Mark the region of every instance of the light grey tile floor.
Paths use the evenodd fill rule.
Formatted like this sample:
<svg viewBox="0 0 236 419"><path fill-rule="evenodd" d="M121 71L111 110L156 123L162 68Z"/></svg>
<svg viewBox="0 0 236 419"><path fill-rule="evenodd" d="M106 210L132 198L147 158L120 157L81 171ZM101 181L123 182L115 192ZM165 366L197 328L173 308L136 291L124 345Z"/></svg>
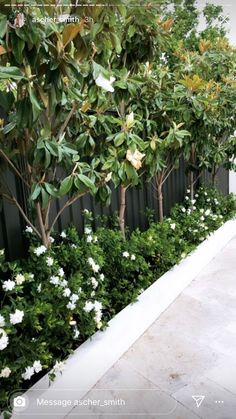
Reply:
<svg viewBox="0 0 236 419"><path fill-rule="evenodd" d="M235 237L221 252L196 278L164 313L153 324L103 377L85 397L87 399L98 399L102 402L123 400L125 405L78 407L74 408L66 418L111 419L155 419L236 419L236 239ZM198 409L192 395L206 396ZM127 329L123 333L130 333Z"/></svg>

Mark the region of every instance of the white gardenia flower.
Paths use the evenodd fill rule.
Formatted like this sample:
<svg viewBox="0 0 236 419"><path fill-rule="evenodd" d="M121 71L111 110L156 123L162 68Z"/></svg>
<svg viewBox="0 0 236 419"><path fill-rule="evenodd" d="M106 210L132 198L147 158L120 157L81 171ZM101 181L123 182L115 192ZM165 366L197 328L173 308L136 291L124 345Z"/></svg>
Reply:
<svg viewBox="0 0 236 419"><path fill-rule="evenodd" d="M98 280L97 282L96 278L92 277L91 279L91 283L93 288L96 289L98 285Z"/></svg>
<svg viewBox="0 0 236 419"><path fill-rule="evenodd" d="M36 374L37 373L41 371L42 371L42 366L40 361L38 360L34 361L33 367Z"/></svg>
<svg viewBox="0 0 236 419"><path fill-rule="evenodd" d="M51 267L53 265L54 261L55 260L51 257L47 257L46 260L46 262L47 266Z"/></svg>
<svg viewBox="0 0 236 419"><path fill-rule="evenodd" d="M70 298L70 300L73 304L77 302L79 298L80 297L76 294L72 294Z"/></svg>
<svg viewBox="0 0 236 419"><path fill-rule="evenodd" d="M22 311L17 309L16 308L15 313L11 313L10 316L10 323L14 325L17 324L21 323L23 319L24 315L24 311Z"/></svg>
<svg viewBox="0 0 236 419"><path fill-rule="evenodd" d="M105 277L104 276L103 272L101 275L100 273L100 280L103 281Z"/></svg>
<svg viewBox="0 0 236 419"><path fill-rule="evenodd" d="M37 290L40 294L42 288L42 284L40 283L37 288Z"/></svg>
<svg viewBox="0 0 236 419"><path fill-rule="evenodd" d="M74 310L76 307L76 305L70 301L67 305L66 307L71 310Z"/></svg>
<svg viewBox="0 0 236 419"><path fill-rule="evenodd" d="M65 363L60 361L58 362L57 360L56 363L53 368L53 371L56 375L56 373L61 372L65 369Z"/></svg>
<svg viewBox="0 0 236 419"><path fill-rule="evenodd" d="M95 81L96 85L100 87L104 90L110 92L114 92L114 87L112 85L116 79L114 78L116 77L110 77L109 81L107 78L106 78L101 74L99 74L99 75Z"/></svg>
<svg viewBox="0 0 236 419"><path fill-rule="evenodd" d="M5 331L1 328L0 329L0 350L4 350L8 345L9 341L9 339Z"/></svg>
<svg viewBox="0 0 236 419"><path fill-rule="evenodd" d="M65 297L69 297L71 293L71 290L69 288L65 288L63 292L63 296Z"/></svg>
<svg viewBox="0 0 236 419"><path fill-rule="evenodd" d="M60 286L64 288L67 287L68 283L68 281L64 279L62 281L61 279Z"/></svg>
<svg viewBox="0 0 236 419"><path fill-rule="evenodd" d="M27 366L29 367L26 367L25 371L22 375L22 377L24 380L28 380L33 376L35 372L33 367Z"/></svg>
<svg viewBox="0 0 236 419"><path fill-rule="evenodd" d="M201 221L204 221L205 219L204 215L203 217L202 215L200 218Z"/></svg>
<svg viewBox="0 0 236 419"><path fill-rule="evenodd" d="M183 207L182 206L181 210L184 214L186 211L187 210Z"/></svg>
<svg viewBox="0 0 236 419"><path fill-rule="evenodd" d="M129 256L129 252L125 251L122 253L122 255L123 257L128 258Z"/></svg>
<svg viewBox="0 0 236 419"><path fill-rule="evenodd" d="M205 216L206 216L210 215L211 211L212 210L208 209L205 211Z"/></svg>
<svg viewBox="0 0 236 419"><path fill-rule="evenodd" d="M185 192L190 193L190 189L186 189L188 190Z"/></svg>
<svg viewBox="0 0 236 419"><path fill-rule="evenodd" d="M133 253L130 258L132 261L136 260L136 257Z"/></svg>
<svg viewBox="0 0 236 419"><path fill-rule="evenodd" d="M200 213L204 214L202 213L204 213L204 209L200 209Z"/></svg>
<svg viewBox="0 0 236 419"><path fill-rule="evenodd" d="M64 270L62 269L64 268L60 268L58 271L58 275L61 277L63 277L65 274Z"/></svg>
<svg viewBox="0 0 236 419"><path fill-rule="evenodd" d="M77 327L74 329L73 339L77 339L79 337L80 333Z"/></svg>
<svg viewBox="0 0 236 419"><path fill-rule="evenodd" d="M0 256L3 256L4 254L4 249L1 249L0 252Z"/></svg>
<svg viewBox="0 0 236 419"><path fill-rule="evenodd" d="M96 273L100 270L100 266L98 264L94 264L92 267L92 270Z"/></svg>
<svg viewBox="0 0 236 419"><path fill-rule="evenodd" d="M92 299L96 294L96 292L94 291L92 291L90 295Z"/></svg>
<svg viewBox="0 0 236 419"><path fill-rule="evenodd" d="M4 281L2 286L3 290L7 292L8 291L12 291L15 287L16 283L15 285L15 282L9 279L10 280Z"/></svg>
<svg viewBox="0 0 236 419"><path fill-rule="evenodd" d="M88 235L86 239L87 242L90 243L92 242L93 238L91 235Z"/></svg>
<svg viewBox="0 0 236 419"><path fill-rule="evenodd" d="M7 378L9 377L11 373L11 369L7 367L6 367L2 369L0 373L0 378Z"/></svg>
<svg viewBox="0 0 236 419"><path fill-rule="evenodd" d="M65 232L66 231L62 231L60 235L61 238L66 238L67 236Z"/></svg>
<svg viewBox="0 0 236 419"><path fill-rule="evenodd" d="M188 195L187 197L186 195L185 200L187 200L188 202L189 198Z"/></svg>
<svg viewBox="0 0 236 419"><path fill-rule="evenodd" d="M197 194L195 194L195 198L198 198L200 196Z"/></svg>
<svg viewBox="0 0 236 419"><path fill-rule="evenodd" d="M98 301L95 301L93 304L95 311L101 311L102 309L102 303Z"/></svg>
<svg viewBox="0 0 236 419"><path fill-rule="evenodd" d="M173 231L174 229L175 231L176 225L175 223L171 223L170 226L170 227Z"/></svg>
<svg viewBox="0 0 236 419"><path fill-rule="evenodd" d="M84 232L86 234L91 234L92 233L92 229L88 227L85 227Z"/></svg>
<svg viewBox="0 0 236 419"><path fill-rule="evenodd" d="M39 256L47 251L47 248L43 245L39 246L39 247L34 249L34 253L38 256Z"/></svg>
<svg viewBox="0 0 236 419"><path fill-rule="evenodd" d="M24 281L25 283L25 278L23 274L17 274L15 278L15 281L17 285L22 285L23 283Z"/></svg>
<svg viewBox="0 0 236 419"><path fill-rule="evenodd" d="M84 311L88 313L92 311L94 308L94 304L90 301L86 301L84 308Z"/></svg>
<svg viewBox="0 0 236 419"><path fill-rule="evenodd" d="M89 257L88 260L89 265L92 266L95 264L95 260L94 262L93 258Z"/></svg>
<svg viewBox="0 0 236 419"><path fill-rule="evenodd" d="M49 282L54 285L56 285L56 286L60 284L60 280L58 276L51 276Z"/></svg>
<svg viewBox="0 0 236 419"><path fill-rule="evenodd" d="M25 232L32 234L33 232L33 231L32 227L28 226L27 226L25 230Z"/></svg>
<svg viewBox="0 0 236 419"><path fill-rule="evenodd" d="M1 314L0 317L0 327L4 327L5 325L5 320L3 316Z"/></svg>
<svg viewBox="0 0 236 419"><path fill-rule="evenodd" d="M51 236L49 238L50 243L54 243L55 239Z"/></svg>

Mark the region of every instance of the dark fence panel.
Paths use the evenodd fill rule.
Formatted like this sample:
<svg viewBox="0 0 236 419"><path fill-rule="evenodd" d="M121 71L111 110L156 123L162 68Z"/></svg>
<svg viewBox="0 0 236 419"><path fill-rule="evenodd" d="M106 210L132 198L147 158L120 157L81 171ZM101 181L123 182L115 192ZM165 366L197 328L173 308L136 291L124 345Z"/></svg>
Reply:
<svg viewBox="0 0 236 419"><path fill-rule="evenodd" d="M5 248L6 254L9 259L14 259L25 255L27 244L23 232L25 225L17 209L12 205L3 200L0 207L0 248ZM127 196L126 222L131 231L138 227L143 231L148 225L148 221L145 209L149 208L153 210L155 219L158 220L158 204L154 187L151 182L141 187L128 189ZM105 207L100 204L95 203L94 199L89 195L85 196L72 206L66 209L58 220L55 226L55 230L61 231L73 222L80 234L84 228L82 211L86 208L91 211L95 216L102 215L112 215L118 210L119 204L119 194L118 190L114 190L112 196L112 202L109 207ZM164 187L164 212L167 216L174 204L182 201L188 184L187 178L185 174L185 167L183 162L181 162L179 169L173 172L168 179ZM16 193L18 198L22 205L26 205L26 198L22 186L11 173L7 173L6 176L12 190ZM222 170L217 181L220 188L225 194L228 193L228 173ZM66 201L66 198L54 203L52 210L52 216L55 216L58 211ZM203 176L204 182L209 182L209 175ZM94 226L96 228L99 222L95 219Z"/></svg>

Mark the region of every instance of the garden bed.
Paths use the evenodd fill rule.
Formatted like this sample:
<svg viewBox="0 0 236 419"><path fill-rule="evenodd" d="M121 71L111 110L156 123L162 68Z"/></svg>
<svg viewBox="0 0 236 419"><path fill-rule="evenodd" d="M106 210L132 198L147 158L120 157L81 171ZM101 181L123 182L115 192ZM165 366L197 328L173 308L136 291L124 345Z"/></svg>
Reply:
<svg viewBox="0 0 236 419"><path fill-rule="evenodd" d="M60 398L71 400L72 396L72 389L76 391L76 398L82 398L96 383L105 373L130 347L192 281L197 275L236 234L236 220L229 220L203 242L188 256L161 277L140 295L137 302L129 305L114 317L109 323L109 327L104 331L98 331L78 348L66 361L65 371L54 380L49 387L50 382L48 373L29 390L25 394L29 402L29 408L25 411L24 415L37 418L50 413L49 409L53 409L53 414L59 419L68 414L72 407L63 408L59 406L47 407L35 407L36 399L40 396L45 399ZM11 418L23 417L15 414Z"/></svg>

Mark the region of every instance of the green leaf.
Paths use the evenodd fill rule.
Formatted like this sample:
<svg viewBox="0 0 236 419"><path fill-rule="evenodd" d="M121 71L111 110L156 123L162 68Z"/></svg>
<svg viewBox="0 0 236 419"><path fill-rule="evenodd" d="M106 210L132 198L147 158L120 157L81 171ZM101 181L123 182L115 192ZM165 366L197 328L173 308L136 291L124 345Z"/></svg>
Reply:
<svg viewBox="0 0 236 419"><path fill-rule="evenodd" d="M73 185L73 176L69 176L64 179L63 180L61 183L59 191L59 195L62 196L66 195L71 189Z"/></svg>
<svg viewBox="0 0 236 419"><path fill-rule="evenodd" d="M31 87L29 87L29 91L30 99L32 105L33 117L33 121L36 121L41 111L41 107L35 92Z"/></svg>
<svg viewBox="0 0 236 419"><path fill-rule="evenodd" d="M82 174L78 174L77 177L82 183L86 186L94 193L96 192L96 187L94 183L86 176Z"/></svg>
<svg viewBox="0 0 236 419"><path fill-rule="evenodd" d="M20 64L22 64L23 60L23 54L22 54L24 49L25 43L22 39L16 36L14 39L13 46L13 53L15 57L17 62Z"/></svg>
<svg viewBox="0 0 236 419"><path fill-rule="evenodd" d="M20 80L25 79L24 75L18 67L10 66L8 67L0 66L0 79L7 79Z"/></svg>
<svg viewBox="0 0 236 419"><path fill-rule="evenodd" d="M33 200L33 201L37 199L41 191L41 186L39 184L35 184L32 186L31 195L31 200Z"/></svg>
<svg viewBox="0 0 236 419"><path fill-rule="evenodd" d="M14 96L15 95L11 92L6 92L0 91L0 103L2 108L7 112L9 111L13 104L15 99Z"/></svg>
<svg viewBox="0 0 236 419"><path fill-rule="evenodd" d="M114 143L116 147L119 147L125 140L125 133L123 132L121 132L117 134L114 139Z"/></svg>
<svg viewBox="0 0 236 419"><path fill-rule="evenodd" d="M0 38L3 38L7 30L8 22L7 23L7 18L6 16L1 14L0 17Z"/></svg>
<svg viewBox="0 0 236 419"><path fill-rule="evenodd" d="M42 189L41 187L42 206L42 208L45 209L49 201L50 197L50 196L43 187Z"/></svg>
<svg viewBox="0 0 236 419"><path fill-rule="evenodd" d="M50 195L56 198L58 197L58 191L55 187L54 185L47 183L44 184L46 190L48 193Z"/></svg>

